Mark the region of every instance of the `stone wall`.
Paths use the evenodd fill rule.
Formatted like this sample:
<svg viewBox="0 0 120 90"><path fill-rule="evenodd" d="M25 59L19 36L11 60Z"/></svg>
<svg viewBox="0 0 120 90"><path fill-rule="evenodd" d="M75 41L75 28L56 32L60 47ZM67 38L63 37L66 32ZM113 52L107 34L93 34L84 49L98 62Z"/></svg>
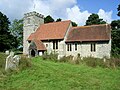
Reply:
<svg viewBox="0 0 120 90"><path fill-rule="evenodd" d="M110 58L111 50L111 40L109 41L104 42L100 41L102 42L98 42L94 43L96 44L96 51L95 52L91 52L91 43L93 42L83 43L77 43L77 50L75 50L75 43L70 43L72 46L72 51L67 51L67 43L66 46L66 56L67 56L71 55L76 57L79 53L81 57L89 57L102 58L107 57L105 58Z"/></svg>

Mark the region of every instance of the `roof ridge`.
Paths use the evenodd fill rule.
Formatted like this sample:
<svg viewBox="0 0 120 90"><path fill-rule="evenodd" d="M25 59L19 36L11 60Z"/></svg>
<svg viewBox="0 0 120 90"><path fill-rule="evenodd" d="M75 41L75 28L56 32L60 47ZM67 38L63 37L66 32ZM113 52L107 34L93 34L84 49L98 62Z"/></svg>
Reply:
<svg viewBox="0 0 120 90"><path fill-rule="evenodd" d="M82 28L95 26L101 26L110 25L108 24L97 24L95 25L94 23L94 25L82 26L72 27L72 29Z"/></svg>
<svg viewBox="0 0 120 90"><path fill-rule="evenodd" d="M41 25L46 25L51 24L64 22L71 22L71 20L65 20L63 21L55 22L45 23Z"/></svg>

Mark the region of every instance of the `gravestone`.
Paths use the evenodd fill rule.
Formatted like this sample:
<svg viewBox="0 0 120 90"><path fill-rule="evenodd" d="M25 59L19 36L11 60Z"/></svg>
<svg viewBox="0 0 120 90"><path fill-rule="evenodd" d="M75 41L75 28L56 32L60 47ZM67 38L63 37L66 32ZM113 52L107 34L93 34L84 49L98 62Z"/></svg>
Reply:
<svg viewBox="0 0 120 90"><path fill-rule="evenodd" d="M9 55L9 51L8 50L4 52L6 53L4 54Z"/></svg>
<svg viewBox="0 0 120 90"><path fill-rule="evenodd" d="M6 71L10 69L11 70L16 70L19 64L20 56L19 55L15 55L14 57L14 52L10 52L10 55L6 58L6 62L5 69Z"/></svg>
<svg viewBox="0 0 120 90"><path fill-rule="evenodd" d="M15 55L13 58L13 61L17 68L18 64L19 66L19 61L21 57L19 55Z"/></svg>

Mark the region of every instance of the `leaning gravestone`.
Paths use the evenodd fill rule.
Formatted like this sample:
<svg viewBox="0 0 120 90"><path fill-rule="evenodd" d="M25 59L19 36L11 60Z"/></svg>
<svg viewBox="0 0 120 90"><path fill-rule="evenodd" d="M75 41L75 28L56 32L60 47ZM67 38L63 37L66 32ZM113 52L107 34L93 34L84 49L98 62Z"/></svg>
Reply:
<svg viewBox="0 0 120 90"><path fill-rule="evenodd" d="M15 55L14 57L14 52L10 52L10 55L6 58L6 62L5 69L6 71L10 69L11 70L16 70L19 64L20 55L19 57L19 55Z"/></svg>

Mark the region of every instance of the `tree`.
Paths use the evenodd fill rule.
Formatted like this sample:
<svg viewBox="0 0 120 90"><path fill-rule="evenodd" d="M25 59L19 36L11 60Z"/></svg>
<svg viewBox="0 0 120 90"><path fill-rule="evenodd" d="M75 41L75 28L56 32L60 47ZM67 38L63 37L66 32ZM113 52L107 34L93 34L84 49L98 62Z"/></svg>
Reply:
<svg viewBox="0 0 120 90"><path fill-rule="evenodd" d="M86 20L86 25L101 24L105 24L106 22L102 20L104 19L100 19L98 15L99 14L93 14L95 13L91 14L88 18L87 22Z"/></svg>
<svg viewBox="0 0 120 90"><path fill-rule="evenodd" d="M49 15L44 18L44 23L47 23L54 22L54 19Z"/></svg>
<svg viewBox="0 0 120 90"><path fill-rule="evenodd" d="M16 39L18 43L18 47L21 47L23 44L23 20L22 19L20 20L15 19L14 21L13 19L12 25L11 23L9 30L10 28L10 32L15 38L16 36Z"/></svg>
<svg viewBox="0 0 120 90"><path fill-rule="evenodd" d="M120 16L120 5L119 3L117 10L118 10L118 14L116 15Z"/></svg>
<svg viewBox="0 0 120 90"><path fill-rule="evenodd" d="M63 19L59 18L55 21L58 22L63 21L61 20Z"/></svg>
<svg viewBox="0 0 120 90"><path fill-rule="evenodd" d="M113 54L118 55L120 55L120 20L114 20L114 22L113 20L111 24L112 32L112 54L115 55Z"/></svg>
<svg viewBox="0 0 120 90"><path fill-rule="evenodd" d="M7 17L7 16L0 12L0 51L5 51L3 50L11 49L15 47L16 47L16 38L15 40L14 36L11 35L9 31L9 25L10 23Z"/></svg>
<svg viewBox="0 0 120 90"><path fill-rule="evenodd" d="M75 27L78 25L76 23L72 21L72 26Z"/></svg>
<svg viewBox="0 0 120 90"><path fill-rule="evenodd" d="M120 20L115 20L111 22L112 34L111 33L112 39L112 54L115 55L113 54L118 55L120 55ZM119 3L117 10L118 10L118 14L116 15L120 16L120 5Z"/></svg>

